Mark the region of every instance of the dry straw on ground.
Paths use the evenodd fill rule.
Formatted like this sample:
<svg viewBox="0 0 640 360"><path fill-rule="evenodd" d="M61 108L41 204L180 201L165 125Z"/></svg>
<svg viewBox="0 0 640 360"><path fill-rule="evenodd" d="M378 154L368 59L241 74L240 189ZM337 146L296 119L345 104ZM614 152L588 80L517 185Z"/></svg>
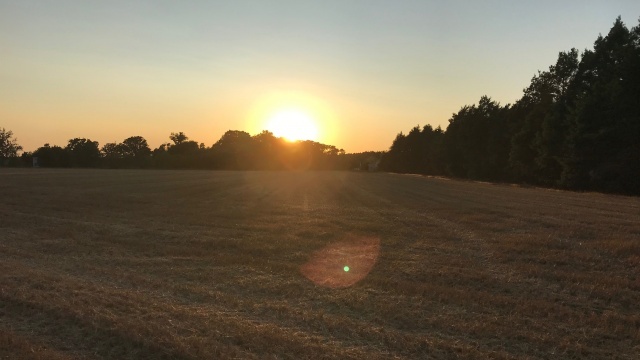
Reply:
<svg viewBox="0 0 640 360"><path fill-rule="evenodd" d="M0 358L53 359L98 358L104 359L287 358L383 359L448 358L640 358L640 198L586 194L399 175L328 172L239 172L0 169Z"/></svg>

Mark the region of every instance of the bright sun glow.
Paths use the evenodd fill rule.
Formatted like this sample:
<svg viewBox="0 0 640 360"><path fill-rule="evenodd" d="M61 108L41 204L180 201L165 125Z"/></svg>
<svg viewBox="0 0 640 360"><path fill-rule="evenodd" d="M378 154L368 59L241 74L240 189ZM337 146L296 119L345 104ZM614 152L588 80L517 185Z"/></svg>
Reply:
<svg viewBox="0 0 640 360"><path fill-rule="evenodd" d="M266 129L272 132L275 136L284 138L290 141L303 140L318 140L318 129L315 121L310 115L303 111L295 109L284 109L276 112L267 119Z"/></svg>
<svg viewBox="0 0 640 360"><path fill-rule="evenodd" d="M265 130L272 132L275 136L282 137L291 141L300 140L310 140L338 146L340 128L337 122L337 115L327 100L301 91L268 90L256 91L256 98L247 108L245 128L252 134L258 134ZM268 87L278 87L273 84Z"/></svg>

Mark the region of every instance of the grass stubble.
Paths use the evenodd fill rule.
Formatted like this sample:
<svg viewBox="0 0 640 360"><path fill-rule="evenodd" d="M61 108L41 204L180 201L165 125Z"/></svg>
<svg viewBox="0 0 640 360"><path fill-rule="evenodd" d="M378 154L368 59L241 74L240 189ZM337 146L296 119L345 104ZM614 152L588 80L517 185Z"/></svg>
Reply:
<svg viewBox="0 0 640 360"><path fill-rule="evenodd" d="M0 359L138 359L256 358L289 359L542 358L640 358L640 198L560 191L402 175L337 172L244 172L0 169Z"/></svg>

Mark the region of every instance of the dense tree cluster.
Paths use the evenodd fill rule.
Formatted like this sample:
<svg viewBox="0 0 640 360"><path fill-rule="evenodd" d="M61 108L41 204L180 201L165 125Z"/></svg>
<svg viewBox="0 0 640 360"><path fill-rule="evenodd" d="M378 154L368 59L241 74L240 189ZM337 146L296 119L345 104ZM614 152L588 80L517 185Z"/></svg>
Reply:
<svg viewBox="0 0 640 360"><path fill-rule="evenodd" d="M453 176L472 179L521 182L572 189L605 191L640 194L640 25L628 30L619 17L607 35L598 37L593 50L586 50L580 55L576 49L560 53L556 63L534 77L521 98L512 105L502 106L484 95L477 105L465 106L453 115L446 130L414 127L407 135L398 134L390 149L384 156L380 164L381 170Z"/></svg>
<svg viewBox="0 0 640 360"><path fill-rule="evenodd" d="M229 130L216 143L209 147L191 140L182 132L173 133L168 137L171 141L151 150L143 136L132 136L119 143L107 143L100 148L98 143L89 139L81 138L71 139L65 147L45 145L30 153L23 153L21 157L24 165L31 165L33 158L37 158L37 165L43 167L96 167L119 168L208 169L235 170L320 170L357 168L364 161L370 161L371 154L376 154L380 157L382 153L346 154L342 149L312 141L301 141L291 142L275 136L270 132L266 131L254 136L243 131ZM16 151L11 154L15 159Z"/></svg>
<svg viewBox="0 0 640 360"><path fill-rule="evenodd" d="M98 142L83 138L70 139L65 147L45 145L32 152L25 152L18 158L17 153L22 149L12 137L12 132L0 129L0 136L6 138L1 148L4 161L0 161L0 165L19 166L62 167L146 168L173 169L263 170L344 170L348 169L367 170L374 170L383 152L371 152L347 154L342 149L309 140L292 142L275 136L267 130L253 136L243 131L231 130L226 132L216 143L209 147L192 140L183 132L171 133L169 141L152 150L143 136L132 136L119 143L108 143L100 147Z"/></svg>

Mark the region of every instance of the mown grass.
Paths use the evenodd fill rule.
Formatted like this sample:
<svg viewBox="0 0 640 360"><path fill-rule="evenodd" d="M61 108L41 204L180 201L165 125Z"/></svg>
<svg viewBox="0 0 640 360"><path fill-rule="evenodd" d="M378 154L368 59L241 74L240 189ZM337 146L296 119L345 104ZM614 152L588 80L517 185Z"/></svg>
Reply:
<svg viewBox="0 0 640 360"><path fill-rule="evenodd" d="M640 199L589 193L577 193L400 175L329 172L239 172L0 169L0 358L51 359L100 358L104 359L289 358L359 359L470 358L640 358Z"/></svg>

